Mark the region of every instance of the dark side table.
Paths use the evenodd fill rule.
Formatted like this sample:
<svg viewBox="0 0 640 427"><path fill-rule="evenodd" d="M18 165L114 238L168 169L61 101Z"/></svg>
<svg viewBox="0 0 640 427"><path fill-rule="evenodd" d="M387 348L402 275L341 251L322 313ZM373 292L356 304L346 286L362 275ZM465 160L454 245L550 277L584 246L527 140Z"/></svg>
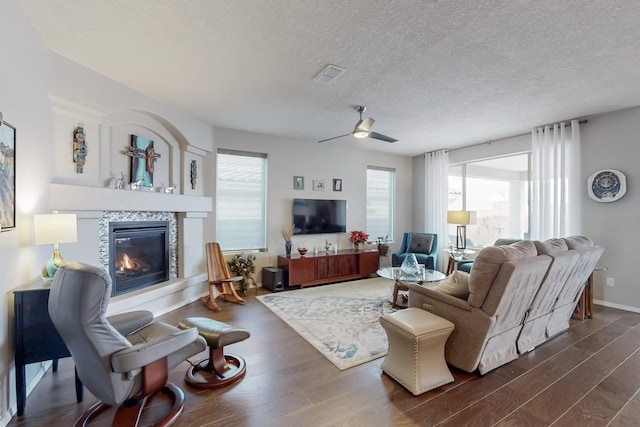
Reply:
<svg viewBox="0 0 640 427"><path fill-rule="evenodd" d="M55 373L60 358L70 357L69 351L51 321L48 311L48 302L50 289L42 286L42 282L29 288L14 291L14 335L17 403L17 416L23 416L26 402L26 390L25 365L48 360L52 360L52 368ZM83 402L83 386L76 373L75 382L77 402Z"/></svg>
<svg viewBox="0 0 640 427"><path fill-rule="evenodd" d="M579 320L584 320L585 318L592 319L593 317L593 290L594 272L599 271L606 271L608 267L604 266L596 266L590 275L586 283L582 293L574 310L573 317Z"/></svg>

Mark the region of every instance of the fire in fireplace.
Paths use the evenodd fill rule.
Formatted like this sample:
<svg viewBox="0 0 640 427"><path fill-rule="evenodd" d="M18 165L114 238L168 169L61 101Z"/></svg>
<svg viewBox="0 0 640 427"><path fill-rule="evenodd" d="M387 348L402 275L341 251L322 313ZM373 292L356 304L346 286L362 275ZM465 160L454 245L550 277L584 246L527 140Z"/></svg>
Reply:
<svg viewBox="0 0 640 427"><path fill-rule="evenodd" d="M109 222L109 272L113 280L112 296L118 295L169 280L169 221L132 221L130 222Z"/></svg>

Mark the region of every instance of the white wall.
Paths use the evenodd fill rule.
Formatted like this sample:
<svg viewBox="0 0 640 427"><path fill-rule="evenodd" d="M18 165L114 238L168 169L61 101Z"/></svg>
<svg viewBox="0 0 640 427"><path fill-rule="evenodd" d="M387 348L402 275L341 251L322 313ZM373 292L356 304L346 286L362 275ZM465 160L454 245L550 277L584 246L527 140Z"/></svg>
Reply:
<svg viewBox="0 0 640 427"><path fill-rule="evenodd" d="M313 141L297 140L221 128L216 128L215 147L263 153L268 154L268 254L260 254L261 260L258 265L275 265L277 255L284 255L284 241L281 235L281 230L292 223L292 198L347 199L347 230L366 230L366 166L396 168L396 216L395 220L396 240L395 245L399 244L403 232L411 230L412 215L410 210L412 193L412 158L368 151L359 148L360 141L349 138L322 144ZM352 247L347 233L293 237L294 249L301 246L310 248L323 246L325 237L342 249ZM207 183L207 196L215 197L215 154L206 157L205 176ZM215 241L215 215L210 215L205 222L206 240ZM304 190L293 190L293 176L304 176ZM332 182L334 178L342 178L343 188L342 192L333 192ZM325 191L313 191L312 180L325 180Z"/></svg>
<svg viewBox="0 0 640 427"><path fill-rule="evenodd" d="M0 296L0 393L0 425L7 423L11 416L10 404L15 401L15 378L13 368L13 295L11 290L38 277L41 266L50 255L50 248L34 247L32 234L33 214L47 210L46 190L53 169L51 148L54 130L52 110L48 94L48 85L50 78L47 52L15 2L3 2L0 17L0 36L4 58L0 67L0 108L6 121L17 129L16 160L16 229L0 233L0 263L1 267ZM33 364L27 372L27 376L33 376L41 368Z"/></svg>
<svg viewBox="0 0 640 427"><path fill-rule="evenodd" d="M640 107L626 110L588 117L588 123L581 126L581 173L584 185L582 195L582 205L583 211L582 224L585 234L606 249L599 263L608 270L595 275L594 299L601 304L640 312L640 290L636 265L638 257L635 249L640 241L640 228L638 224L638 212L640 212L640 187L639 183L640 135ZM594 171L611 168L623 172L627 178L627 194L615 202L605 203L595 201L589 198L587 192L587 179ZM612 277L616 283L614 287L605 286L605 277Z"/></svg>

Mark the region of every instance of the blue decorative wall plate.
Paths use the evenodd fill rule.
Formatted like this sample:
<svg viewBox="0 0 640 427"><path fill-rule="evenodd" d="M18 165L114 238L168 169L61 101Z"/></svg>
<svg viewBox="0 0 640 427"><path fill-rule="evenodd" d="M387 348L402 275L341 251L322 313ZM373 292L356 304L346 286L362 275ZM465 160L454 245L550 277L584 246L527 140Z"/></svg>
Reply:
<svg viewBox="0 0 640 427"><path fill-rule="evenodd" d="M621 198L626 192L626 178L624 174L618 170L608 169L605 169L594 172L588 179L588 193L591 198L599 202L612 202Z"/></svg>

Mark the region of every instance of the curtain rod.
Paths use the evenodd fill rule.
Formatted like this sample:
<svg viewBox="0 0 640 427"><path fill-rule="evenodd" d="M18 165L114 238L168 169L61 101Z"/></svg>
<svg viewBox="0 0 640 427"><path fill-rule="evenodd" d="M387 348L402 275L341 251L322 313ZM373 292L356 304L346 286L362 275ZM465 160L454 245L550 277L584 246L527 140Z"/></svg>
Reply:
<svg viewBox="0 0 640 427"><path fill-rule="evenodd" d="M500 141L505 139L514 138L531 134L531 130L529 132L513 135L502 138L495 140L491 140L461 147L452 149L447 149L441 150L446 152L450 152L462 150L484 145L489 145L494 142ZM586 119L578 121L579 124L587 124L589 120ZM547 125L537 126L533 129L542 127L543 128L547 126L553 126L549 124ZM430 152L424 154L430 154L440 150L435 150ZM567 122L567 121L560 122L560 123Z"/></svg>

